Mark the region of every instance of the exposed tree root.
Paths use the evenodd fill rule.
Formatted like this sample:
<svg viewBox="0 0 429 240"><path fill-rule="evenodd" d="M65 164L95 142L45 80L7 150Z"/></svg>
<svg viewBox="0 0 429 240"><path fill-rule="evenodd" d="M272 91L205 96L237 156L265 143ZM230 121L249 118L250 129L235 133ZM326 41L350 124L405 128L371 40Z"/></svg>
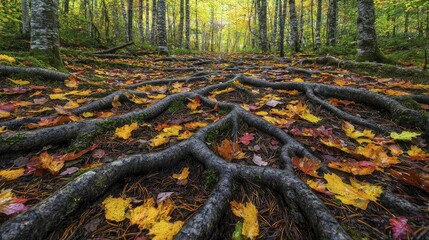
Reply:
<svg viewBox="0 0 429 240"><path fill-rule="evenodd" d="M94 54L106 54L116 52L116 51L129 46L135 43L132 41L130 42L128 42L118 46L105 50L94 52Z"/></svg>
<svg viewBox="0 0 429 240"><path fill-rule="evenodd" d="M82 121L54 127L14 133L7 133L0 135L0 153L19 152L42 148L46 145L70 142L83 132L100 132L108 124L121 125L134 121L144 121L160 116L174 101L199 96L204 104L211 107L215 106L230 111L223 118L199 130L190 138L159 152L144 154L130 155L85 173L52 195L34 206L29 210L6 222L0 226L1 239L41 239L60 223L69 217L85 204L93 202L105 193L112 184L126 176L145 174L152 171L173 166L183 159L190 156L201 163L208 169L214 170L219 173L219 180L211 195L204 205L185 224L175 239L208 239L213 233L232 198L234 182L246 179L278 191L288 207L292 210L294 220L308 224L318 239L352 239L333 216L326 205L316 195L294 172L292 168L291 158L295 156L306 156L317 159L310 150L281 129L246 111L238 104L227 102L215 102L206 97L209 92L228 88L238 81L243 84L261 88L269 88L287 90L297 90L305 94L309 101L326 109L338 117L381 133L387 133L391 130L366 119L348 113L332 105L325 99L331 97L358 102L386 110L401 126L416 125L429 136L429 122L428 117L414 110L405 107L392 98L365 90L314 83L296 82L271 82L238 74L229 76L231 80L199 89L192 92L177 93L166 97L148 108L109 118ZM283 169L242 165L225 161L211 150L206 143L208 133L229 124L235 139L240 124L246 124L274 137L281 142L280 161ZM198 73L190 78L157 80L130 85L127 90L115 92L74 110L75 114L109 108L117 95L122 102L127 100L125 93L130 93L146 97L146 93L130 90L139 86L149 84L167 84L178 82L209 81L210 73ZM380 202L394 212L406 215L425 215L418 207L390 192L384 192ZM65 80L69 75L45 70L30 68L27 72L45 76L55 80ZM24 122L33 122L40 118L30 118L22 121L18 120L0 124L13 128L19 128ZM312 75L320 72L294 68L286 70ZM6 73L15 73L23 70L9 67L1 67L0 71ZM201 71L197 68L175 69L165 71ZM12 142L6 140L20 136L20 140ZM177 61L170 57L158 61ZM201 65L211 63L202 61ZM330 171L324 167L323 172Z"/></svg>
<svg viewBox="0 0 429 240"><path fill-rule="evenodd" d="M51 70L40 68L29 68L23 67L1 66L0 64L0 75L7 76L14 74L25 74L31 77L35 76L39 76L47 80L62 81L67 79L71 75L69 74Z"/></svg>

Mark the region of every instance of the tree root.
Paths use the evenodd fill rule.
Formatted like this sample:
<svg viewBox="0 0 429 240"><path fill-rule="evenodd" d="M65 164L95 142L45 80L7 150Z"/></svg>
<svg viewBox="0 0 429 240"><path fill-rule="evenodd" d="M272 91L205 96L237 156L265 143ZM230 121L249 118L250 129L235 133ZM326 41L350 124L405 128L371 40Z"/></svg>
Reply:
<svg viewBox="0 0 429 240"><path fill-rule="evenodd" d="M318 239L351 239L326 206L318 197L294 172L292 168L291 158L295 156L306 156L317 159L309 150L283 130L244 110L237 104L226 102L213 102L205 96L212 91L229 88L236 81L256 87L290 90L297 90L305 94L309 100L321 106L339 117L381 133L388 133L390 130L363 118L354 116L333 106L322 98L332 97L358 102L386 110L395 118L407 116L408 122L398 121L401 125L416 124L424 131L429 132L429 124L428 117L416 111L405 107L392 98L365 90L314 83L292 82L281 82L275 83L238 74L229 76L233 78L225 82L209 86L190 92L179 93L168 96L148 108L109 118L89 120L53 127L15 133L0 134L0 153L27 151L50 144L54 145L63 142L69 142L81 132L90 132L102 129L106 124L121 125L137 120L142 121L157 117L167 109L174 101L199 96L204 104L211 107L216 105L220 108L231 110L223 118L199 130L190 138L156 153L131 155L85 173L27 211L6 222L0 226L1 239L41 239L61 222L85 204L95 201L113 184L126 176L144 174L158 169L172 167L185 158L191 156L206 167L219 173L220 178L210 197L200 209L189 219L176 237L176 239L208 239L213 233L233 196L233 181L250 180L278 191L287 205L292 210L295 220L309 225ZM208 133L219 128L227 123L231 124L233 138L237 137L238 125L244 123L274 137L281 142L280 161L283 169L242 165L225 161L214 153L206 144L206 138ZM386 192L381 196L381 203L401 214L412 214L425 215L418 207L392 193ZM110 107L115 96L120 96L120 101L126 101L125 92L143 96L145 93L129 90L115 92L105 97L76 109L76 113ZM175 82L208 81L209 73L184 79L175 79L157 80L129 86L130 89L147 84L163 84ZM17 142L8 142L7 138L14 138L18 136L25 136ZM315 73L299 70L303 74ZM321 169L325 172L330 172L325 168Z"/></svg>
<svg viewBox="0 0 429 240"><path fill-rule="evenodd" d="M44 78L42 79L58 81L63 81L69 78L70 74L60 72L41 68L31 68L23 67L1 66L0 64L0 75L7 76L14 74L25 74L29 76L30 77L38 76Z"/></svg>

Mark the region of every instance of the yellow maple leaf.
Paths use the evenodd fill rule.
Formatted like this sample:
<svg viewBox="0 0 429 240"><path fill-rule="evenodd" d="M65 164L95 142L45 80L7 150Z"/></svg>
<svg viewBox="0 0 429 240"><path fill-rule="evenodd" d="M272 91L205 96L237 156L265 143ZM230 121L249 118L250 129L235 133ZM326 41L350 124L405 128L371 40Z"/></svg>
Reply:
<svg viewBox="0 0 429 240"><path fill-rule="evenodd" d="M187 103L187 107L192 110L196 110L200 105L201 107L201 99L198 97L197 97L194 99L188 100L191 102Z"/></svg>
<svg viewBox="0 0 429 240"><path fill-rule="evenodd" d="M370 201L376 201L379 196L381 195L382 191L381 187L368 184L364 183L359 183L352 179L351 181L351 185L344 183L338 175L334 174L325 174L324 177L327 182L326 186L329 191L335 194L335 197L345 204L352 205L361 209L366 210L367 207Z"/></svg>
<svg viewBox="0 0 429 240"><path fill-rule="evenodd" d="M94 113L90 112L86 112L82 113L82 116L85 118L89 118L94 116Z"/></svg>
<svg viewBox="0 0 429 240"><path fill-rule="evenodd" d="M49 94L50 99L55 100L67 100L67 99L66 95L68 94L61 93L57 93L55 94Z"/></svg>
<svg viewBox="0 0 429 240"><path fill-rule="evenodd" d="M189 129L191 130L195 130L193 129L204 127L208 125L208 123L206 122L188 122L190 123L186 123L184 126Z"/></svg>
<svg viewBox="0 0 429 240"><path fill-rule="evenodd" d="M404 131L399 134L395 132L392 132L390 135L390 137L397 140L410 141L412 140L412 138L416 137L421 135L421 133L405 131Z"/></svg>
<svg viewBox="0 0 429 240"><path fill-rule="evenodd" d="M361 144L367 142L371 142L371 138L372 140L375 136L375 134L370 130L365 129L362 133L362 131L355 130L355 128L353 125L346 121L344 121L342 128L348 137L352 138L359 142Z"/></svg>
<svg viewBox="0 0 429 240"><path fill-rule="evenodd" d="M162 99L166 97L166 95L164 94L160 94L156 95L149 95L148 98L155 99Z"/></svg>
<svg viewBox="0 0 429 240"><path fill-rule="evenodd" d="M255 205L250 202L246 202L246 204L239 203L235 201L231 201L233 202L230 202L232 211L236 216L243 218L244 222L243 223L242 235L250 239L255 239L259 234L258 214L258 210L256 209Z"/></svg>
<svg viewBox="0 0 429 240"><path fill-rule="evenodd" d="M136 123L130 123L132 124L121 126L123 127L116 128L115 132L115 136L119 138L126 139L128 139L131 135L132 131L136 130L138 128L138 124Z"/></svg>
<svg viewBox="0 0 429 240"><path fill-rule="evenodd" d="M183 127L179 125L174 125L170 127L168 127L163 129L163 131L166 135L166 136L170 137L171 136L177 136L179 135L179 131L183 129Z"/></svg>
<svg viewBox="0 0 429 240"><path fill-rule="evenodd" d="M66 95L82 96L86 96L92 93L92 92L89 88L88 90L82 91L77 90L71 91L65 94L68 94Z"/></svg>
<svg viewBox="0 0 429 240"><path fill-rule="evenodd" d="M2 126L1 128L0 126L0 134L6 132L7 131L7 127L6 126ZM0 116L0 118L1 118L1 117Z"/></svg>
<svg viewBox="0 0 429 240"><path fill-rule="evenodd" d="M10 170L0 170L0 178L3 178L9 181L14 180L20 177L24 174L25 170L24 168L18 168L20 169Z"/></svg>
<svg viewBox="0 0 429 240"><path fill-rule="evenodd" d="M150 228L149 233L150 235L154 235L155 236L151 239L154 240L172 240L176 234L180 231L184 223L183 221L177 221L173 223L168 222L163 220L160 220L162 221L156 223Z"/></svg>
<svg viewBox="0 0 429 240"><path fill-rule="evenodd" d="M69 110L74 109L80 106L79 105L77 102L76 102L72 100L70 100L70 101L66 103L63 107L64 109Z"/></svg>
<svg viewBox="0 0 429 240"><path fill-rule="evenodd" d="M268 112L264 111L259 111L255 113L256 115L261 116L267 116L268 114Z"/></svg>
<svg viewBox="0 0 429 240"><path fill-rule="evenodd" d="M371 143L367 145L363 147L364 146L359 146L355 151L355 153L359 154L370 159L370 160L376 164L381 167L388 167L391 165L397 164L400 162L399 161L396 157L392 156L392 157L387 155L382 146L376 145L372 143Z"/></svg>
<svg viewBox="0 0 429 240"><path fill-rule="evenodd" d="M11 116L10 112L5 111L1 110L0 111L0 118L7 118Z"/></svg>
<svg viewBox="0 0 429 240"><path fill-rule="evenodd" d="M187 168L183 168L181 172L182 173L177 174L173 174L172 177L178 180L184 180L188 178L190 171L189 173L189 168L185 167Z"/></svg>
<svg viewBox="0 0 429 240"><path fill-rule="evenodd" d="M169 136L165 133L161 133L159 134L152 139L151 138L151 143L149 145L152 147L157 147L165 144L169 142Z"/></svg>
<svg viewBox="0 0 429 240"><path fill-rule="evenodd" d="M5 55L0 54L0 62L3 61L5 61L11 63L15 63L16 59L15 61L15 58Z"/></svg>
<svg viewBox="0 0 429 240"><path fill-rule="evenodd" d="M44 152L42 152L39 156L35 156L31 159L40 162L42 168L48 170L51 174L55 175L56 174L61 170L64 165L64 163L63 161L59 161L55 159L50 155L49 155L47 151Z"/></svg>
<svg viewBox="0 0 429 240"><path fill-rule="evenodd" d="M184 140L190 138L193 134L192 132L185 130L187 131L185 131L178 135L176 139L179 140Z"/></svg>
<svg viewBox="0 0 429 240"><path fill-rule="evenodd" d="M310 122L315 123L319 122L322 119L308 112L305 112L299 115L302 119L303 119Z"/></svg>
<svg viewBox="0 0 429 240"><path fill-rule="evenodd" d="M43 107L43 108L36 110L29 110L26 112L31 113L42 113L48 111L53 110L53 108L47 107Z"/></svg>
<svg viewBox="0 0 429 240"><path fill-rule="evenodd" d="M119 198L107 197L102 203L105 209L105 218L108 220L119 222L123 221L126 217L126 213L127 209L131 206L130 204L132 200L131 198Z"/></svg>
<svg viewBox="0 0 429 240"><path fill-rule="evenodd" d="M22 80L18 80L8 79L15 84L20 85L26 85L30 84L30 81Z"/></svg>
<svg viewBox="0 0 429 240"><path fill-rule="evenodd" d="M429 155L428 153L427 153L422 149L414 145L412 146L411 146L410 150L407 151L407 154L412 157L428 157Z"/></svg>
<svg viewBox="0 0 429 240"><path fill-rule="evenodd" d="M125 96L131 101L137 104L145 104L147 103L147 99L145 98L141 98L135 95L136 94L126 93Z"/></svg>
<svg viewBox="0 0 429 240"><path fill-rule="evenodd" d="M77 88L79 84L78 79L72 75L70 75L69 79L65 80L64 83L66 87L73 88Z"/></svg>
<svg viewBox="0 0 429 240"><path fill-rule="evenodd" d="M171 219L170 215L175 207L174 203L169 199L161 203L155 208L155 201L152 197L144 201L143 205L142 205L130 210L129 214L130 224L132 225L136 224L140 230L149 229L153 227L157 222L164 221L168 221Z"/></svg>

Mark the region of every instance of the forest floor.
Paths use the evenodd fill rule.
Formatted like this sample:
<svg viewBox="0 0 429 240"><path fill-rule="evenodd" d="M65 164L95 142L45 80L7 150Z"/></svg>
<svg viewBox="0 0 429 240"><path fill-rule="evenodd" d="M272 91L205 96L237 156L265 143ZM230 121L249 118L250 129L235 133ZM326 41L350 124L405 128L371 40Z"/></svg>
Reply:
<svg viewBox="0 0 429 240"><path fill-rule="evenodd" d="M287 60L256 55L238 55L221 58L212 55L163 57L151 55L139 58L104 59L92 56L68 54L63 59L71 75L45 75L37 71L30 76L19 73L0 77L0 228L3 239L31 236L47 239L150 239L155 236L171 239L176 233L178 238L246 239L349 239L429 239L429 122L429 83L417 83L395 78L382 78L354 73L334 66L322 66L296 59ZM31 66L31 61L12 64Z"/></svg>

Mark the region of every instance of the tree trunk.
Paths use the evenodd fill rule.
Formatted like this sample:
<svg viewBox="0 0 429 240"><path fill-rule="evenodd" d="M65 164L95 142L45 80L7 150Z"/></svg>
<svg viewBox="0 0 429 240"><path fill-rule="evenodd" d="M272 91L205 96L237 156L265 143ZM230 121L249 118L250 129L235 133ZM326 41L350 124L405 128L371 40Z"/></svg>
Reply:
<svg viewBox="0 0 429 240"><path fill-rule="evenodd" d="M314 0L311 0L310 7L310 20L311 34L312 44L312 48L315 49L315 43L314 26Z"/></svg>
<svg viewBox="0 0 429 240"><path fill-rule="evenodd" d="M198 13L198 0L195 0L196 7L195 10L195 25L196 23L195 29L196 27L195 34L196 38L195 47L196 50L199 50L199 30Z"/></svg>
<svg viewBox="0 0 429 240"><path fill-rule="evenodd" d="M280 7L279 0L275 0L274 15L273 25L272 36L272 42L275 42L277 37L277 33L279 18Z"/></svg>
<svg viewBox="0 0 429 240"><path fill-rule="evenodd" d="M128 0L128 13L127 30L127 36L128 42L131 41L133 41L133 0Z"/></svg>
<svg viewBox="0 0 429 240"><path fill-rule="evenodd" d="M330 46L335 46L337 42L337 28L338 8L338 1L336 0L330 0L329 7L328 6L327 30L327 45Z"/></svg>
<svg viewBox="0 0 429 240"><path fill-rule="evenodd" d="M283 57L284 57L284 51L285 33L285 27L287 8L287 0L280 1L280 11L279 34L279 44L280 56ZM283 1L283 5L282 4Z"/></svg>
<svg viewBox="0 0 429 240"><path fill-rule="evenodd" d="M125 41L128 42L128 35L129 37L128 31L127 16L124 0L121 0L121 6L123 19L124 25L124 27Z"/></svg>
<svg viewBox="0 0 429 240"><path fill-rule="evenodd" d="M158 34L158 46L162 47L166 47L167 45L166 26L166 18L165 14L166 6L166 0L159 0L158 3L157 10L158 8L157 17L157 26L158 26L157 30Z"/></svg>
<svg viewBox="0 0 429 240"><path fill-rule="evenodd" d="M178 34L178 44L181 49L183 46L183 39L184 21L184 0L180 0L180 14Z"/></svg>
<svg viewBox="0 0 429 240"><path fill-rule="evenodd" d="M150 34L150 30L149 25L150 27L149 21L150 17L149 12L150 7L149 6L149 0L146 0L146 5L145 9L146 13L145 17L146 27L146 40L149 41L150 41L151 37Z"/></svg>
<svg viewBox="0 0 429 240"><path fill-rule="evenodd" d="M29 6L29 1L31 0L22 0L22 33L25 38L30 37L30 23Z"/></svg>
<svg viewBox="0 0 429 240"><path fill-rule="evenodd" d="M386 60L385 58L379 49L377 43L377 38L375 26L375 19L374 0L358 0L358 46L357 61L374 61L381 62Z"/></svg>
<svg viewBox="0 0 429 240"><path fill-rule="evenodd" d="M405 15L405 20L404 33L408 33L409 31L409 11L406 10Z"/></svg>
<svg viewBox="0 0 429 240"><path fill-rule="evenodd" d="M33 0L31 10L31 54L37 58L46 62L57 68L63 68L63 64L60 56L59 41L58 4L59 4L58 0Z"/></svg>
<svg viewBox="0 0 429 240"><path fill-rule="evenodd" d="M315 48L316 50L320 48L321 44L321 29L322 11L322 0L317 0L317 8L316 25L316 33Z"/></svg>
<svg viewBox="0 0 429 240"><path fill-rule="evenodd" d="M68 14L69 12L69 0L64 0L63 5L63 9L65 14Z"/></svg>
<svg viewBox="0 0 429 240"><path fill-rule="evenodd" d="M155 45L157 42L157 34L158 36L157 29L157 10L158 12L157 5L157 0L153 0L152 3L152 31L151 35L152 43L153 44Z"/></svg>
<svg viewBox="0 0 429 240"><path fill-rule="evenodd" d="M298 32L298 25L296 9L295 0L289 0L289 9L290 15L289 13L290 23L290 36L292 43L292 48L294 52L300 52L300 46Z"/></svg>
<svg viewBox="0 0 429 240"><path fill-rule="evenodd" d="M106 0L102 0L103 13L104 17L104 23L105 33L105 37L108 43L110 43L110 25L109 14L108 9L106 4Z"/></svg>
<svg viewBox="0 0 429 240"><path fill-rule="evenodd" d="M143 43L144 43L144 34L143 17L143 10L144 12L143 7L144 9L143 4L143 0L139 0L139 17L138 21L139 29L140 42Z"/></svg>
<svg viewBox="0 0 429 240"><path fill-rule="evenodd" d="M267 0L258 0L260 1L259 6L260 6L258 10L259 29L260 39L260 45L262 52L266 53L268 51L267 24Z"/></svg>
<svg viewBox="0 0 429 240"><path fill-rule="evenodd" d="M114 0L113 3L114 7L113 8L113 19L114 31L115 39L118 39L120 34L119 17L118 5L118 1L116 0Z"/></svg>
<svg viewBox="0 0 429 240"><path fill-rule="evenodd" d="M185 0L185 48L189 50L190 48L190 7L189 0Z"/></svg>

